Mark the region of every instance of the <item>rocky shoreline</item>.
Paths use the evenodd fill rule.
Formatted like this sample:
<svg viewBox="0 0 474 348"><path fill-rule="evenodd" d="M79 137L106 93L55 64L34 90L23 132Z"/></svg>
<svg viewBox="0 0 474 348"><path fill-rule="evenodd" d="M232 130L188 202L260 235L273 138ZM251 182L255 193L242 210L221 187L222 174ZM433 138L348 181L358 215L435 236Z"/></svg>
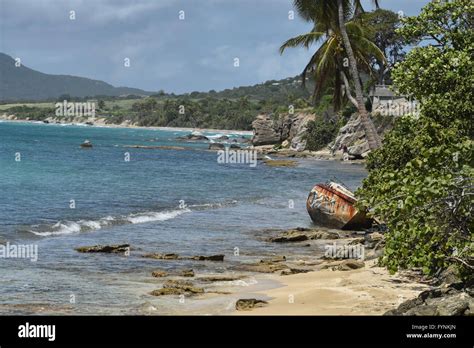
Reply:
<svg viewBox="0 0 474 348"><path fill-rule="evenodd" d="M316 227L285 230L276 229L260 231L253 236L277 247L279 251L270 255L262 255L256 262L247 260L227 262L225 254L195 255L182 255L160 252L146 253L127 244L84 246L75 249L81 253L134 254L157 262L157 266L148 269L149 281L155 288L143 295L152 303L154 298L170 298L179 301L189 299L202 304L204 313L213 314L331 314L416 315L449 313L456 314L473 313L473 289L461 290L456 286L437 292L419 277L402 273L391 275L383 268L377 266L377 259L383 253L384 235L378 231L362 232L346 231ZM364 250L364 255L354 255L327 253L336 245L342 250ZM443 293L453 298L445 301L450 311L441 305L435 306L433 298L442 298ZM232 303L226 308L217 308L207 304L210 299ZM182 261L192 262L182 267L166 267L167 262ZM274 283L272 287L255 288L251 284L264 284L270 281ZM295 252L294 247L303 250L316 250L311 255ZM222 264L218 273L215 269L214 264ZM369 298L375 301L369 306L365 305ZM303 305L313 303L314 308ZM425 306L421 309L412 309L418 306ZM315 295L323 292L323 297ZM346 292L347 298L341 297ZM463 301L456 301L462 297Z"/></svg>

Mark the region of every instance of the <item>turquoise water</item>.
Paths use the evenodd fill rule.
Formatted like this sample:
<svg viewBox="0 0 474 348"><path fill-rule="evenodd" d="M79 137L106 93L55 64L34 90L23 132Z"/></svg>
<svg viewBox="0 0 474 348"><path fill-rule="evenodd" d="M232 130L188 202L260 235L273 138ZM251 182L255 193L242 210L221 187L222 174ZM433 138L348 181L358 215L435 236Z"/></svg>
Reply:
<svg viewBox="0 0 474 348"><path fill-rule="evenodd" d="M192 268L200 272L221 272L240 262L274 252L275 247L262 239L261 231L268 228L287 228L312 225L304 205L307 195L314 184L335 176L351 188L356 188L366 174L362 167L329 161L302 160L296 168L271 168L259 162L255 168L245 164L218 164L216 152L206 151L208 144L180 142L175 138L188 132L141 129L127 129L0 122L0 240L18 244L33 244L38 246L38 261L16 258L0 258L0 313L83 313L104 314L133 313L152 300L160 313L160 306L166 307L166 299L153 300L146 292L157 287L149 277L154 268ZM145 252L171 252L186 256L205 254L226 254L225 263L202 263L190 261L157 261L140 257ZM81 254L73 250L79 245L130 243L132 248L130 256L99 254ZM125 148L124 145L183 146L188 150L170 150ZM80 149L79 144L89 138L95 146L91 149ZM127 151L131 161L124 161ZM237 246L240 255L233 255Z"/></svg>

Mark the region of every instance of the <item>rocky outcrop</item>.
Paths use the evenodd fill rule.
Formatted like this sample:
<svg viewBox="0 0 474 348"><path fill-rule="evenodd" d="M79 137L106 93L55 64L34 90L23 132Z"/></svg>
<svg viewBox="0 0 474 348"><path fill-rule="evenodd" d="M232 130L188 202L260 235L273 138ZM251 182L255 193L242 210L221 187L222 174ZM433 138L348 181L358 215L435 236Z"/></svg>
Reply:
<svg viewBox="0 0 474 348"><path fill-rule="evenodd" d="M104 245L86 246L75 248L76 251L83 253L122 253L129 252L130 250L130 245L128 244L122 244L120 245Z"/></svg>
<svg viewBox="0 0 474 348"><path fill-rule="evenodd" d="M236 310L241 311L249 310L256 307L261 307L269 303L265 301L253 298L251 299L240 299L236 301Z"/></svg>
<svg viewBox="0 0 474 348"><path fill-rule="evenodd" d="M316 229L302 228L297 228L295 229L281 232L276 236L270 238L269 241L279 243L299 242L303 241L319 239L337 239L340 237L338 233L330 231Z"/></svg>
<svg viewBox="0 0 474 348"><path fill-rule="evenodd" d="M204 289L199 287L195 287L191 282L179 280L168 280L161 289L154 290L150 294L154 296L175 295L180 295L184 294L189 295L204 294Z"/></svg>
<svg viewBox="0 0 474 348"><path fill-rule="evenodd" d="M194 256L190 258L191 260L204 261L224 261L224 255L220 254L216 255L204 256L202 255Z"/></svg>
<svg viewBox="0 0 474 348"><path fill-rule="evenodd" d="M432 315L447 316L474 315L474 288L471 284L455 283L450 285L429 290L423 291L418 297L404 302L397 308L386 312L385 315L422 316Z"/></svg>
<svg viewBox="0 0 474 348"><path fill-rule="evenodd" d="M223 150L225 149L225 145L220 143L210 143L208 149L211 150Z"/></svg>
<svg viewBox="0 0 474 348"><path fill-rule="evenodd" d="M270 115L261 114L263 115L258 115L256 119L252 123L253 132L254 132L252 139L252 144L257 146L264 145L268 145L277 144L281 142L281 133L278 128L277 123L272 119Z"/></svg>
<svg viewBox="0 0 474 348"><path fill-rule="evenodd" d="M188 257L181 257L177 254L173 253L149 253L151 254L146 254L142 257L160 260L184 260L207 261L224 261L224 256L223 254L211 255L207 256L203 255L200 255Z"/></svg>
<svg viewBox="0 0 474 348"><path fill-rule="evenodd" d="M256 146L280 144L284 143L284 145L296 151L303 151L306 146L306 142L304 139L308 122L315 119L315 114L300 112L299 113L283 115L278 118L273 118L272 115L264 114L258 115L252 124L253 131L252 144Z"/></svg>
<svg viewBox="0 0 474 348"><path fill-rule="evenodd" d="M356 158L363 158L367 156L370 150L368 142L366 138L364 129L358 114L353 114L347 123L339 131L333 144L329 145L333 151L341 150L345 145L348 150L349 156L352 156Z"/></svg>
<svg viewBox="0 0 474 348"><path fill-rule="evenodd" d="M170 253L166 254L158 253L153 253L149 254L146 254L142 256L146 258L165 260L175 260L179 258L179 256L178 254Z"/></svg>
<svg viewBox="0 0 474 348"><path fill-rule="evenodd" d="M173 276L190 277L194 277L194 271L191 269L186 269L178 271L171 273L165 270L164 270L159 269L152 272L152 276L158 278L165 277L173 275Z"/></svg>

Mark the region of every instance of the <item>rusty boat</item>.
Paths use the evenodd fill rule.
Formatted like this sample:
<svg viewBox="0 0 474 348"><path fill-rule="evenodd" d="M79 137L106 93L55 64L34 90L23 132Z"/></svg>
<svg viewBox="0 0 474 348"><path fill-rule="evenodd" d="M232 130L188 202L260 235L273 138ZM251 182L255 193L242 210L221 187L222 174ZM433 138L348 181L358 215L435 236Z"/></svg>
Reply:
<svg viewBox="0 0 474 348"><path fill-rule="evenodd" d="M355 207L356 199L353 193L343 185L335 182L329 182L315 185L309 194L306 204L308 213L315 224L335 228L349 230L360 230L372 227L373 220L367 217L365 211L360 211Z"/></svg>

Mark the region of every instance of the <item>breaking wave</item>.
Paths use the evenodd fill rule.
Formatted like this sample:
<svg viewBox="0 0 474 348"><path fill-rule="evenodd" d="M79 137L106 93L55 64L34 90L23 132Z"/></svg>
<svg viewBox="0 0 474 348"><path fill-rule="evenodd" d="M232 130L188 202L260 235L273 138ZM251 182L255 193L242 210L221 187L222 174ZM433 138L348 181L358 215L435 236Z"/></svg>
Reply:
<svg viewBox="0 0 474 348"><path fill-rule="evenodd" d="M229 205L233 205L238 202L234 200L229 202L217 203L191 204L179 209L165 210L156 212L152 211L119 216L108 216L97 220L59 221L53 224L38 224L29 227L26 231L42 237L71 234L98 230L116 225L137 224L160 221L164 221L173 219L183 214L199 210L220 208Z"/></svg>

